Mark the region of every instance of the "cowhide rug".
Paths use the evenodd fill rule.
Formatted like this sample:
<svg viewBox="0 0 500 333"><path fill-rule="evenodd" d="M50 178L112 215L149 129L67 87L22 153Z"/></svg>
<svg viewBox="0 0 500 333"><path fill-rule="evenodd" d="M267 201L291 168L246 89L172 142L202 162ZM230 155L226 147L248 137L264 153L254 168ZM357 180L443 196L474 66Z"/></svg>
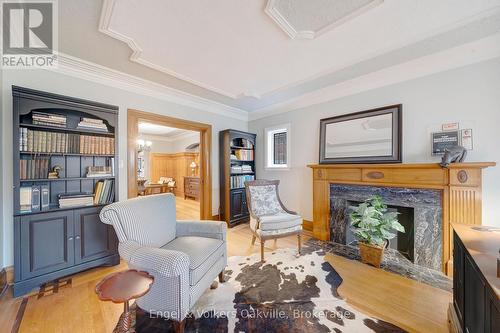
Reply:
<svg viewBox="0 0 500 333"><path fill-rule="evenodd" d="M324 259L325 253L321 250L313 250L306 247L304 253L297 258L295 249L278 249L271 253L266 253L266 263L260 263L260 256L256 254L248 257L229 257L226 273L226 282L219 285L217 289L207 290L194 307L191 316L186 319L185 332L213 333L218 332L333 332L337 333L344 332L406 332L389 323L369 317L349 306L346 301L339 296L337 289L343 281L339 274ZM159 318L154 318L135 306L131 306L136 312L136 331L152 333L173 331L173 322Z"/></svg>

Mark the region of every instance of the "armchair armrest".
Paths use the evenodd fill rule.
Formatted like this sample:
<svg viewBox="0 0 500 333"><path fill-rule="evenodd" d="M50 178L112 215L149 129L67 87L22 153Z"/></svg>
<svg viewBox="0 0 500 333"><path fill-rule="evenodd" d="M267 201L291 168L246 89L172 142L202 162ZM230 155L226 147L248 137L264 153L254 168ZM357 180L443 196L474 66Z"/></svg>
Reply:
<svg viewBox="0 0 500 333"><path fill-rule="evenodd" d="M119 252L121 257L127 261L130 266L138 269L147 271L155 275L160 275L164 277L176 277L189 272L189 256L183 252L143 246L133 241L129 241L119 244Z"/></svg>
<svg viewBox="0 0 500 333"><path fill-rule="evenodd" d="M176 226L176 233L177 237L184 236L194 236L212 238L219 239L225 241L226 239L227 225L225 222L215 221L201 221L179 220Z"/></svg>

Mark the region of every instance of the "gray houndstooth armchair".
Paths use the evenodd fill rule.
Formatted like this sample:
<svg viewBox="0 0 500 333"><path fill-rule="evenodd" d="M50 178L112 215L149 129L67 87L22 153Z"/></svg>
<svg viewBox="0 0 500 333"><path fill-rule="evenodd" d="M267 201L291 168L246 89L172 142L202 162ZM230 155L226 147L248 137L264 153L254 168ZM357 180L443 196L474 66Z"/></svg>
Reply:
<svg viewBox="0 0 500 333"><path fill-rule="evenodd" d="M175 197L171 194L160 194L137 198L111 204L102 209L100 216L102 222L113 225L119 240L119 253L131 268L146 271L155 277L154 283L150 291L144 296L137 300L138 306L144 310L182 323L189 311L206 289L210 287L214 279L219 275L219 280L223 283L223 272L227 263L226 236L226 223L211 221L176 221Z"/></svg>

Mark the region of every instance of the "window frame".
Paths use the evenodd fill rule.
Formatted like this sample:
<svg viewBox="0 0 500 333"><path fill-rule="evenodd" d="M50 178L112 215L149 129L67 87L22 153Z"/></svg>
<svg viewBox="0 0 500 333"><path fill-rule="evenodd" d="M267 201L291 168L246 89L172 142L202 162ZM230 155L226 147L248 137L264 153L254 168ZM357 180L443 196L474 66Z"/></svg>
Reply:
<svg viewBox="0 0 500 333"><path fill-rule="evenodd" d="M291 166L291 123L279 125L265 128L264 135L265 143L264 147L265 151L265 163L264 170L290 170ZM286 156L287 164L274 164L274 135L282 132L286 132Z"/></svg>

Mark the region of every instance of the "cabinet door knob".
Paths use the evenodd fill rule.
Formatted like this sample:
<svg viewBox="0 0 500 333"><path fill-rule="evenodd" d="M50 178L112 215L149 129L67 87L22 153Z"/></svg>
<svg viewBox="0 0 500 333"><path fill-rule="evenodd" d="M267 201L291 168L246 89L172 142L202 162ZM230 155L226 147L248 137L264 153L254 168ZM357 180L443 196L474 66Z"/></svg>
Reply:
<svg viewBox="0 0 500 333"><path fill-rule="evenodd" d="M76 236L75 239L79 240L80 238L80 236Z"/></svg>
<svg viewBox="0 0 500 333"><path fill-rule="evenodd" d="M71 241L73 240L73 237L69 237L68 240Z"/></svg>

